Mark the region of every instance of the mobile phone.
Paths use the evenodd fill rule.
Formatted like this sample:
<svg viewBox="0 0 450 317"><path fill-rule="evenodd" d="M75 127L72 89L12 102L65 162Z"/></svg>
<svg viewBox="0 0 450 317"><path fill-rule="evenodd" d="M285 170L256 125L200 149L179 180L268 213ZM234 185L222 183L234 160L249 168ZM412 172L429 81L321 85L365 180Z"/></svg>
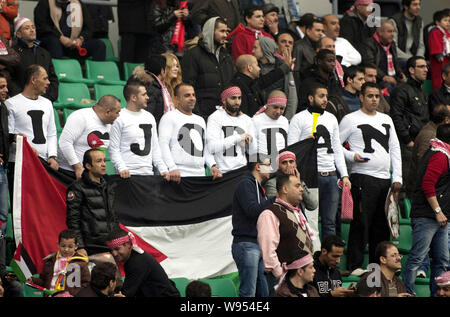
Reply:
<svg viewBox="0 0 450 317"><path fill-rule="evenodd" d="M365 161L369 161L371 159L367 157L362 157L361 159Z"/></svg>

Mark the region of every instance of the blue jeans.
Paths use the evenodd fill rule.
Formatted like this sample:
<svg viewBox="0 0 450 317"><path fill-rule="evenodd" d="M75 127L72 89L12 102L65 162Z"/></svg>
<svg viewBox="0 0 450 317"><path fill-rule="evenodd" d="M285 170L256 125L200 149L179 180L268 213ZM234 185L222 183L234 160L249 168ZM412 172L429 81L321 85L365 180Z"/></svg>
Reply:
<svg viewBox="0 0 450 317"><path fill-rule="evenodd" d="M329 235L336 235L336 218L338 209L339 199L339 189L337 183L337 176L322 176L319 174L318 178L319 200L319 214L321 218L322 234L322 240Z"/></svg>
<svg viewBox="0 0 450 317"><path fill-rule="evenodd" d="M6 225L8 213L8 183L7 176L5 172L4 167L3 165L0 165L0 222L1 220L2 224L0 227L0 235L5 233L6 231Z"/></svg>
<svg viewBox="0 0 450 317"><path fill-rule="evenodd" d="M408 257L405 269L403 272L403 281L409 294L414 291L414 285L416 277L416 273L431 248L431 263L430 286L431 295L432 297L436 296L437 287L434 280L438 276L447 269L449 260L448 239L448 226L441 227L435 219L422 217L422 218L411 218L412 232L412 247Z"/></svg>
<svg viewBox="0 0 450 317"><path fill-rule="evenodd" d="M249 242L232 243L232 255L237 267L240 280L239 297L267 297L269 293L267 282L264 272L264 266L261 253L257 243Z"/></svg>

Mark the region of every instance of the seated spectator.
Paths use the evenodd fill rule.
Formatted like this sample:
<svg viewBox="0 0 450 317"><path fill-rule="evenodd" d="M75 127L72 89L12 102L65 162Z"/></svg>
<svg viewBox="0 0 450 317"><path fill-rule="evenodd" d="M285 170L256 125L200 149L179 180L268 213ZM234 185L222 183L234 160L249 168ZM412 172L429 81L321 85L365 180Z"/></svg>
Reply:
<svg viewBox="0 0 450 317"><path fill-rule="evenodd" d="M174 90L176 86L183 82L182 77L182 73L181 66L179 60L175 54L169 53L165 53L161 55L164 56L166 60L166 64L164 80L165 85L173 101L174 98Z"/></svg>
<svg viewBox="0 0 450 317"><path fill-rule="evenodd" d="M352 45L348 40L340 36L340 24L339 20L336 16L332 14L328 14L323 17L324 23L324 34L335 41L335 45L336 55L338 59L342 58L341 62L340 62L343 66L348 67L353 65L355 66L361 64L361 55Z"/></svg>
<svg viewBox="0 0 450 317"><path fill-rule="evenodd" d="M392 20L382 20L381 25L373 35L373 36L365 40L365 49L360 53L362 54L364 63L373 64L377 66L377 82L380 86L380 88L386 88L387 86L389 93L400 82L405 81L405 76L400 67L398 61L396 44L393 40L394 36L394 26Z"/></svg>
<svg viewBox="0 0 450 317"><path fill-rule="evenodd" d="M376 83L377 81L377 77L378 73L377 68L375 65L371 64L365 64L361 66L364 70L364 80L365 82L369 82ZM383 92L380 96L380 101L378 106L377 111L386 114L390 115L390 106L386 99L384 95L384 91L381 92Z"/></svg>
<svg viewBox="0 0 450 317"><path fill-rule="evenodd" d="M117 267L114 263L108 262L103 262L94 266L91 272L91 279L89 285L80 289L76 295L75 293L75 297L122 297L121 293L115 295L114 293L116 286L116 275Z"/></svg>
<svg viewBox="0 0 450 317"><path fill-rule="evenodd" d="M12 33L10 27L12 23L17 16L18 12L19 3L11 0L1 1L0 14L0 36L4 37L8 42L9 45L11 45Z"/></svg>
<svg viewBox="0 0 450 317"><path fill-rule="evenodd" d="M6 254L7 250L6 237L4 233L0 232L0 297L22 297L22 285L19 281L17 277L14 273L7 272L6 266L7 264ZM3 197L1 198L7 201L7 197ZM5 78L0 78L1 79Z"/></svg>
<svg viewBox="0 0 450 317"><path fill-rule="evenodd" d="M315 61L316 54L316 50L319 44L319 40L323 37L324 27L323 20L319 19L314 19L310 25L306 25L305 32L305 37L295 43L294 48L292 55L295 59L294 74L295 82L298 92L301 86L300 84L304 79L304 72L309 68L314 65Z"/></svg>
<svg viewBox="0 0 450 317"><path fill-rule="evenodd" d="M107 243L111 251L117 262L123 263L125 275L125 280L122 288L121 293L127 297L181 297L177 289L174 282L170 280L163 268L152 256L140 248L136 243L134 235L130 232L127 232L119 228L110 233L109 239Z"/></svg>
<svg viewBox="0 0 450 317"><path fill-rule="evenodd" d="M162 116L167 112L175 109L175 107L171 96L164 82L166 63L166 58L160 55L151 55L146 60L144 67L139 66L135 68L132 74L132 78L140 80L146 88L149 97L146 110L150 112L155 118L157 124L159 125Z"/></svg>
<svg viewBox="0 0 450 317"><path fill-rule="evenodd" d="M367 39L372 37L376 30L376 27L368 23L368 18L372 11L372 7L368 5L373 4L373 0L355 0L353 6L345 13L340 21L340 32L341 36L348 40L353 47L364 57L365 52L364 43Z"/></svg>
<svg viewBox="0 0 450 317"><path fill-rule="evenodd" d="M264 22L264 31L271 35L274 39L278 34L280 29L279 26L278 19L278 15L280 11L278 7L271 3L267 3L263 6Z"/></svg>
<svg viewBox="0 0 450 317"><path fill-rule="evenodd" d="M151 2L149 10L149 16L148 18L153 28L151 45L153 54L161 54L167 52L175 52L177 48L173 45L171 43L175 28L176 23L178 19L182 20L185 26L189 23L190 13L188 8L179 9L179 1L175 0L157 0Z"/></svg>
<svg viewBox="0 0 450 317"><path fill-rule="evenodd" d="M433 89L438 89L442 84L442 79L441 75L443 66L450 62L450 11L443 10L435 13L433 17L434 22L436 25L430 32L428 40L430 59L430 65L432 84Z"/></svg>
<svg viewBox="0 0 450 317"><path fill-rule="evenodd" d="M18 66L20 63L20 55L9 45L9 41L1 36L0 37L0 72L4 75L7 80L9 86L11 86L10 81L11 83L11 73L13 72L13 68Z"/></svg>
<svg viewBox="0 0 450 317"><path fill-rule="evenodd" d="M38 277L31 277L26 281L41 286L47 289L65 292L69 292L73 297L79 292L82 287L88 287L90 280L90 273L88 267L88 260L87 256L76 251L79 245L76 231L66 229L61 231L58 238L58 251L50 254L43 259L44 265ZM71 277L71 274L81 274L76 278ZM78 286L75 282L79 282Z"/></svg>
<svg viewBox="0 0 450 317"><path fill-rule="evenodd" d="M189 283L186 287L186 297L188 298L201 297L211 297L212 295L212 291L210 285L204 282L196 280L194 280Z"/></svg>
<svg viewBox="0 0 450 317"><path fill-rule="evenodd" d="M342 97L346 103L351 113L352 112L359 110L361 106L359 95L362 85L365 83L364 78L364 70L356 66L352 66L345 69L345 73L344 78L345 86L342 90Z"/></svg>
<svg viewBox="0 0 450 317"><path fill-rule="evenodd" d="M50 84L43 96L53 102L58 98L58 79L55 73L49 52L45 49L39 46L39 41L36 41L36 33L34 23L27 18L23 17L17 19L14 25L17 38L17 42L12 46L20 56L20 63L15 67L10 84L10 95L14 96L22 91L25 85L25 69L32 64L36 64L41 66L46 70L49 77Z"/></svg>
<svg viewBox="0 0 450 317"><path fill-rule="evenodd" d="M320 297L316 288L310 284L313 281L315 272L314 264L314 260L310 253L299 250L293 257L292 255L290 260L286 263L283 276L281 277L280 282L275 294L276 297Z"/></svg>
<svg viewBox="0 0 450 317"><path fill-rule="evenodd" d="M381 297L381 287L374 286L370 286L366 285L369 283L360 283L358 286L358 288L355 294L355 297Z"/></svg>
<svg viewBox="0 0 450 317"><path fill-rule="evenodd" d="M305 37L306 27L307 25L311 25L316 18L317 20L317 18L314 14L310 13L307 13L303 14L298 22L291 21L289 24L288 28L293 32L294 36L294 40L297 41L304 38Z"/></svg>
<svg viewBox="0 0 450 317"><path fill-rule="evenodd" d="M442 86L431 93L428 100L429 113L432 113L433 109L437 106L442 104L445 105L450 105L450 62L449 64L444 65L441 72L442 80Z"/></svg>
<svg viewBox="0 0 450 317"><path fill-rule="evenodd" d="M241 89L242 95L241 111L249 116L253 116L261 107L265 102L263 97L262 90L284 77L291 71L290 67L292 64L292 58L285 52L283 56L284 62L279 68L273 70L264 76L260 74L261 69L255 56L249 55L242 55L237 59L236 64L237 72L232 79L231 84L237 86Z"/></svg>
<svg viewBox="0 0 450 317"><path fill-rule="evenodd" d="M106 48L104 43L97 39L92 38L92 20L84 2L77 0L40 0L34 10L34 14L37 37L41 40L42 44L49 52L52 58L60 59L64 57L76 58L80 58L77 47L81 47L87 50L87 57L91 56L94 61L104 61L106 54Z"/></svg>
<svg viewBox="0 0 450 317"><path fill-rule="evenodd" d="M439 277L435 278L435 281L438 288L437 293L438 297L450 297L450 270L446 272L442 273Z"/></svg>
<svg viewBox="0 0 450 317"><path fill-rule="evenodd" d="M222 107L216 110L208 119L207 123L206 138L208 147L208 151L212 154L219 170L224 173L243 167L247 165L247 156L256 153L257 147L254 126L250 117L240 111L242 91L238 87L232 86L227 88L221 93Z"/></svg>
<svg viewBox="0 0 450 317"><path fill-rule="evenodd" d="M234 30L241 22L241 18L239 0L206 0L202 1L195 1L192 10L192 17L193 21L201 26L204 26L205 22L210 19L216 17L221 17L225 22L227 26L230 30Z"/></svg>
<svg viewBox="0 0 450 317"><path fill-rule="evenodd" d="M421 4L421 0L403 0L402 2L403 10L395 14L390 18L394 23L394 41L397 45L397 54L402 70L406 71L406 61L413 56L425 56L425 47L423 39L423 21L420 15Z"/></svg>
<svg viewBox="0 0 450 317"><path fill-rule="evenodd" d="M184 81L191 84L195 87L197 100L198 112L205 120L216 110L216 106L220 105L220 94L222 90L232 79L236 71L232 57L224 45L226 43L227 29L227 25L223 19L215 17L206 21L202 30L203 35L197 46L185 52L182 61L183 75Z"/></svg>
<svg viewBox="0 0 450 317"><path fill-rule="evenodd" d="M257 6L253 6L244 10L244 16L246 24L245 30L238 33L233 37L232 44L232 54L235 61L242 55L247 54L251 54L253 50L255 40L263 36L267 36L273 39L272 35L271 35L264 31L264 16L262 7Z"/></svg>
<svg viewBox="0 0 450 317"><path fill-rule="evenodd" d="M328 235L322 242L321 251L314 252L314 267L316 271L314 275L313 285L318 291L320 297L353 297L355 292L353 289L347 289L342 286L342 278L338 266L344 251L345 243L340 237L333 235Z"/></svg>
<svg viewBox="0 0 450 317"><path fill-rule="evenodd" d="M364 290L365 287L369 287L369 284L374 283L374 274L375 276L375 282L378 282L381 288L380 292L382 297L410 297L411 295L406 292L406 288L401 279L396 275L402 266L401 261L402 257L397 248L392 242L386 241L382 241L377 246L375 253L377 261L376 262L379 266L379 270L365 273L358 282L356 286L356 295L359 295L359 289Z"/></svg>

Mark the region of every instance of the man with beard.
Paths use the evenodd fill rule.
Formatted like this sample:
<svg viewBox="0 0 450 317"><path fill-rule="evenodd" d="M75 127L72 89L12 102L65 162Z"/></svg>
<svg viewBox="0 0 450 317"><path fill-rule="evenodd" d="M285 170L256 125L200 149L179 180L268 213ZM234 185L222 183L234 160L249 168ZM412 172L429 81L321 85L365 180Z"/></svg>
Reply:
<svg viewBox="0 0 450 317"><path fill-rule="evenodd" d="M213 154L219 170L225 173L247 165L246 153L250 155L256 153L255 131L254 126L250 117L240 111L241 99L242 94L240 88L236 86L232 86L225 89L221 94L222 104L222 108L217 110L208 118L206 139L209 151Z"/></svg>
<svg viewBox="0 0 450 317"><path fill-rule="evenodd" d="M322 236L325 237L336 234L336 215L338 211L339 195L338 184L338 174L342 178L344 186L351 186L348 176L345 160L339 136L339 127L336 117L326 110L328 94L326 86L316 83L310 87L308 94L308 100L309 104L308 109L302 111L294 116L290 123L288 135L288 146L302 140L313 137L317 139L317 159L319 198L319 213L322 223Z"/></svg>
<svg viewBox="0 0 450 317"><path fill-rule="evenodd" d="M181 64L183 72L183 80L187 83L191 84L195 87L197 100L197 106L199 113L205 120L216 110L216 106L220 104L220 92L233 77L236 71L232 57L225 47L226 39L228 32L228 28L226 23L222 18L214 17L206 21L202 30L203 35L197 46L185 52Z"/></svg>

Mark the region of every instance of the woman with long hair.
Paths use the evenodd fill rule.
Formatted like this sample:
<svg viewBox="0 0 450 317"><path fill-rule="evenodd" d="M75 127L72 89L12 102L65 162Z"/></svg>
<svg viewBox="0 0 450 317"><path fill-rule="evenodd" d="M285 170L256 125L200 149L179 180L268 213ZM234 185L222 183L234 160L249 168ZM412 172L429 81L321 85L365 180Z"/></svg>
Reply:
<svg viewBox="0 0 450 317"><path fill-rule="evenodd" d="M165 73L164 82L173 100L174 98L174 90L176 86L182 82L182 72L179 60L175 54L169 53L165 53L161 55L166 58L166 66Z"/></svg>

